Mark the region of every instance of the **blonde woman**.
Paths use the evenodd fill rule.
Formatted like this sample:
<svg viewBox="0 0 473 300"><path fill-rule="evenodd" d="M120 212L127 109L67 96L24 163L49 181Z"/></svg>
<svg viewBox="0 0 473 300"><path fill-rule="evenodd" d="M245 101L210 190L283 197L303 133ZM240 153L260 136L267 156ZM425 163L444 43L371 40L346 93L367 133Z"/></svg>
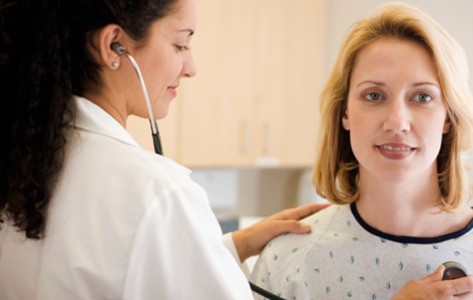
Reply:
<svg viewBox="0 0 473 300"><path fill-rule="evenodd" d="M321 125L319 146L314 169L314 183L318 193L336 204L305 219L306 224L316 225L309 236L287 235L276 239L265 248L252 275L253 282L287 299L389 299L396 295L401 299L447 299L453 295L466 299L473 298L473 276L451 281L442 281L443 261L458 261L471 272L473 268L473 211L467 204L471 197L460 152L466 150L471 140L473 121L473 99L468 88L468 68L463 50L434 20L414 7L395 3L382 6L371 15L355 24L346 37L335 66L321 96Z"/></svg>

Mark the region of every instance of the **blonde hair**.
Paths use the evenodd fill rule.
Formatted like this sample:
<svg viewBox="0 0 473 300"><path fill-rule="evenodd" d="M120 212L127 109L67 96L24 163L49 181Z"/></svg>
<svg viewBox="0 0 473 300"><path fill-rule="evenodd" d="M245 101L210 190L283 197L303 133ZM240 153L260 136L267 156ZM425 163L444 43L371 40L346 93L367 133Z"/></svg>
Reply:
<svg viewBox="0 0 473 300"><path fill-rule="evenodd" d="M358 179L358 163L351 150L349 134L342 126L342 116L346 108L350 79L356 57L362 48L381 38L388 37L413 40L423 45L431 53L437 69L440 85L447 110L447 116L451 123L450 131L443 136L441 148L437 160L439 186L443 198L442 208L448 210L456 208L465 200L470 198L470 191L460 153L470 146L473 123L472 96L468 85L469 73L465 53L459 44L436 22L423 12L411 6L398 3L392 3L378 7L370 16L355 23L345 38L328 81L321 93L319 138L314 169L314 184L318 194L334 203L343 204L354 202L359 198Z"/></svg>

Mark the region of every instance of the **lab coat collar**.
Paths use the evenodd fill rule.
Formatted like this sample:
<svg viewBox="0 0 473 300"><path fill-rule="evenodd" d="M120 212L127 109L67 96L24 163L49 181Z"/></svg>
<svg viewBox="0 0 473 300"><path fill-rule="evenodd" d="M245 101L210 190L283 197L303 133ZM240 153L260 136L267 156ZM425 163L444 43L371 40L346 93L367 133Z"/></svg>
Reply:
<svg viewBox="0 0 473 300"><path fill-rule="evenodd" d="M85 98L77 96L74 96L74 100L76 105L76 114L74 127L87 131L96 133L105 136L107 136L114 139L139 148L141 147L118 121L100 107L91 101ZM176 169L179 169L188 174L190 174L191 170L177 163L172 160L160 155L152 155L157 159L161 160L161 162L171 166Z"/></svg>
<svg viewBox="0 0 473 300"><path fill-rule="evenodd" d="M138 143L136 142L121 124L103 109L91 101L85 98L77 96L74 96L74 100L77 108L75 122L74 126L81 129L110 137L134 146L139 147Z"/></svg>

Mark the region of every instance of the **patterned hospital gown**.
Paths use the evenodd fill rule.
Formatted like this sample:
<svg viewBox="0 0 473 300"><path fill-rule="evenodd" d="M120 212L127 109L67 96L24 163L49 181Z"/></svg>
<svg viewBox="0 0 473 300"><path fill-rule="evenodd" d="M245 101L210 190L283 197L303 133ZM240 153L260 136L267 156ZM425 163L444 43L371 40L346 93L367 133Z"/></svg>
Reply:
<svg viewBox="0 0 473 300"><path fill-rule="evenodd" d="M303 223L312 224L312 232L307 235L298 235L288 234L277 238L267 245L257 261L251 280L255 284L286 299L390 299L408 280L421 278L433 272L441 263L448 261L458 261L469 271L473 271L473 220L463 229L447 235L431 238L423 238L394 236L378 231L364 222L356 210L356 206L353 204L340 206L334 205L305 219Z"/></svg>

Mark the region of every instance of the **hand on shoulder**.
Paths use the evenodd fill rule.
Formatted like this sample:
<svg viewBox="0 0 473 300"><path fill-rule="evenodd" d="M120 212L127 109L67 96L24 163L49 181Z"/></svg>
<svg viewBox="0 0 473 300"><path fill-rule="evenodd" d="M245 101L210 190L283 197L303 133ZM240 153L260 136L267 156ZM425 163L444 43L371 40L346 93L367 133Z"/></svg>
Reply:
<svg viewBox="0 0 473 300"><path fill-rule="evenodd" d="M232 236L241 262L252 256L257 255L262 251L266 244L274 238L284 233L289 233L302 234L310 232L310 226L299 222L299 220L325 208L331 204L326 204L312 203L293 208L287 209L270 216L247 228L233 232Z"/></svg>

